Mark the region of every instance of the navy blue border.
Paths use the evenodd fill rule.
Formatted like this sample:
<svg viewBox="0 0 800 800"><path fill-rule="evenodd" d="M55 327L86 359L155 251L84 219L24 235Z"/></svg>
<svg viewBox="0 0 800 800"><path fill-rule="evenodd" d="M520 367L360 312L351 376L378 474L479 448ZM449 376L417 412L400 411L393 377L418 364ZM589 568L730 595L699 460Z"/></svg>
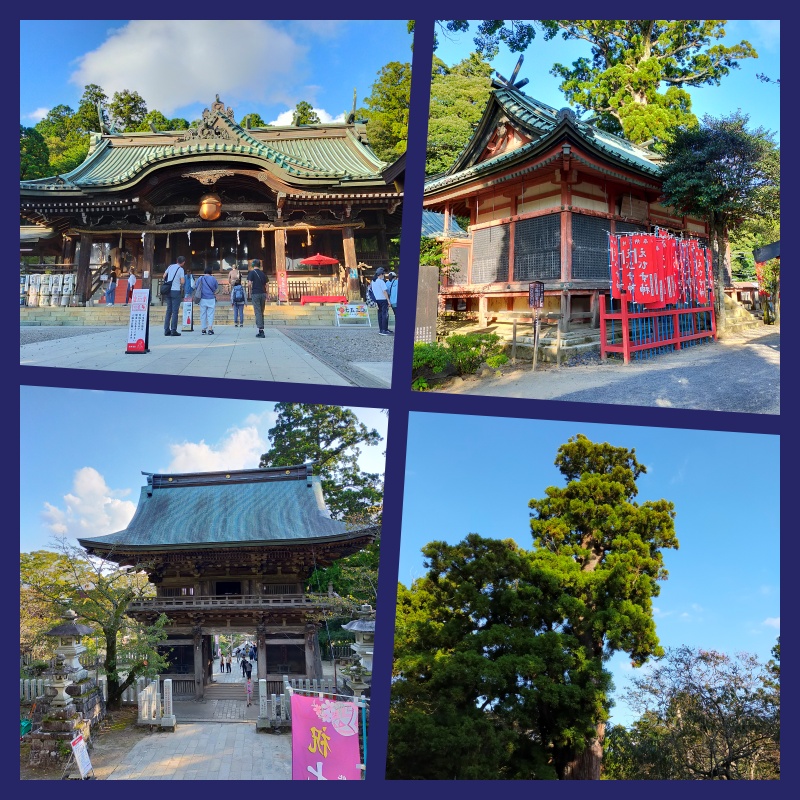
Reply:
<svg viewBox="0 0 800 800"><path fill-rule="evenodd" d="M793 406L785 406L783 416L775 416L467 396L411 392L410 383L413 325L412 307L416 284L430 68L434 20L429 14L479 19L495 10L485 2L425 3L415 0L398 6L353 0L345 5L315 1L280 11L298 12L292 18L323 19L332 18L379 19L416 18L413 60L412 93L401 250L401 263L406 311L396 324L392 390L163 376L30 367L21 367L12 347L5 350L6 370L17 374L19 384L163 394L336 404L390 409L387 444L385 508L379 580L374 682L369 745L369 785L363 789L326 787L340 796L371 798L379 782L381 795L404 800L410 791L433 797L439 786L408 787L405 781L383 781L390 689L391 659L402 509L408 414L412 411L529 418L760 433L783 436L781 466L789 486L795 476ZM461 782L444 790L482 795L497 789L514 797L526 798L537 789L573 799L588 792L635 798L644 791L658 795L721 793L726 797L783 797L797 781L796 759L791 758L795 741L795 636L788 618L789 632L784 634L784 667L790 678L784 681L784 753L784 778L779 782L705 786L697 783L616 783L518 786L516 782ZM188 11L196 18L219 18L226 7L203 0L179 10L144 0L131 9L140 18L171 18ZM42 0L24 13L25 19L62 19L70 9L83 18L103 18L110 9L94 1L71 9L52 0ZM795 343L796 269L792 256L793 242L787 238L788 265L783 277L783 340ZM784 6L759 9L737 2L703 3L701 7L737 18L752 18L760 10L765 17L781 18L785 31L791 31L796 11L786 14ZM606 8L580 1L569 8L586 16L636 16L642 7L627 0ZM759 502L747 494L747 470L759 468L756 460L742 467L741 482L719 503ZM795 352L790 344L781 357L788 398L794 391ZM7 558L3 598L13 609L16 581ZM7 20L11 33L6 42L7 63L12 63L19 46L14 20ZM669 6L675 17L690 17L698 4L680 2ZM4 481L5 508L19 503L18 488ZM15 170L16 145L9 141L2 150L12 176ZM788 191L783 198L786 219L793 219L796 202ZM798 529L790 506L784 524L786 539ZM784 160L786 186L794 185L794 158ZM114 789L121 797L140 795L141 787L120 785ZM12 214L3 215L7 244L15 235ZM86 789L66 783L58 791L67 795L86 794ZM513 16L530 16L534 7L510 7ZM319 797L319 789L291 789L305 796ZM87 405L87 436L94 423L94 411ZM792 585L791 562L782 575L784 585ZM180 56L180 41L173 52L164 54L165 61ZM14 700L12 687L3 695L5 705ZM791 82L783 87L793 99L794 88ZM724 531L710 531L717 536L724 547ZM24 431L20 431L20 457L24 448ZM380 46L380 42L365 42L363 47ZM753 546L758 547L758 532L754 530ZM54 408L53 421L57 428L58 410ZM222 791L238 791L238 783ZM12 708L5 709L10 726ZM241 786L249 795L253 785ZM6 18L13 6L2 11ZM54 440L54 463L58 456Z"/></svg>

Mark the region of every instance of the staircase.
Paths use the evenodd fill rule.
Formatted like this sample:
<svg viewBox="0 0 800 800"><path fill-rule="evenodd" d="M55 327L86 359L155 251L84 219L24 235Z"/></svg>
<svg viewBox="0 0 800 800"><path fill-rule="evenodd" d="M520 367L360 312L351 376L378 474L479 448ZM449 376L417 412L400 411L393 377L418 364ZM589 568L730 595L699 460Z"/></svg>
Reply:
<svg viewBox="0 0 800 800"><path fill-rule="evenodd" d="M81 307L20 307L20 325L57 326L127 326L130 318L130 307L124 306L124 293L122 300L109 308L104 304ZM265 326L321 326L326 327L335 325L334 305L305 305L268 303L264 311ZM229 302L221 301L216 305L214 321L215 325L233 325L233 309ZM150 329L162 328L166 307L156 301L150 307ZM246 304L244 308L244 326L255 328L255 315L251 305ZM199 305L193 307L195 329L199 327L200 317ZM377 327L376 308L369 310L373 327ZM355 324L345 322L341 327L356 327ZM358 327L366 327L362 322Z"/></svg>
<svg viewBox="0 0 800 800"><path fill-rule="evenodd" d="M227 700L231 699L240 700L246 700L245 687L245 683L214 683L212 684L207 684L204 689L204 698L207 700ZM258 693L258 681L253 679L253 697L257 699Z"/></svg>

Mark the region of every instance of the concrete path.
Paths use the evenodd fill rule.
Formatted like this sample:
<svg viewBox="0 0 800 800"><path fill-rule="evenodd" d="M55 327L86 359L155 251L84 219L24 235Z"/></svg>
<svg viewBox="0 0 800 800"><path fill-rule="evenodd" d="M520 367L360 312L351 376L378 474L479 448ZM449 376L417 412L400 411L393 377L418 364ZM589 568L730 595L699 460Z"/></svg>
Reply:
<svg viewBox="0 0 800 800"><path fill-rule="evenodd" d="M96 332L20 345L20 365L118 371L130 373L143 373L334 385L355 385L337 371L277 330L267 328L263 339L256 338L253 328L216 327L214 336L202 335L199 329L183 332L180 337L164 337L162 329L150 329L149 354L126 354L127 328L115 327Z"/></svg>
<svg viewBox="0 0 800 800"><path fill-rule="evenodd" d="M156 732L136 743L109 776L107 780L291 780L291 734L256 733L254 723L224 724L217 722L200 722L196 723L179 723L174 732Z"/></svg>

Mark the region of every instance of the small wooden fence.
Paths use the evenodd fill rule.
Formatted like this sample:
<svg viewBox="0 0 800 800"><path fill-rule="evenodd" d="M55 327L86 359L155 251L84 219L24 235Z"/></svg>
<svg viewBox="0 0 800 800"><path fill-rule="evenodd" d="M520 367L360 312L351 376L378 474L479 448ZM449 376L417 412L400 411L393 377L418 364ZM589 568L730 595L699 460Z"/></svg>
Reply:
<svg viewBox="0 0 800 800"><path fill-rule="evenodd" d="M610 310L606 311L605 296L601 294L601 358L606 361L608 354L621 353L625 364L629 364L632 357L639 359L647 358L716 339L716 325L713 302L709 305L686 307L675 306L662 309L648 309L641 305L627 302L624 298L619 302L620 311Z"/></svg>

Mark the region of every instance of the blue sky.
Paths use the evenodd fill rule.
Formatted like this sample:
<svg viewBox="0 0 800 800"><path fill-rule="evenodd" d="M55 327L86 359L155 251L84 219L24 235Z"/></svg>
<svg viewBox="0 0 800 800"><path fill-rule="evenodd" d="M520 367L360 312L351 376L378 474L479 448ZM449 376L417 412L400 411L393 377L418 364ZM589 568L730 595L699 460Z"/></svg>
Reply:
<svg viewBox="0 0 800 800"><path fill-rule="evenodd" d="M313 104L323 122L342 119L352 108L354 87L361 107L381 67L391 61L411 62L411 37L403 20L322 21L148 20L22 20L20 26L20 121L30 127L57 104L66 104L76 110L85 85L96 82L110 98L116 90L138 90L150 110L158 109L169 118L197 119L218 93L222 102L233 108L237 120L254 111L268 123L291 124L291 112L301 99Z"/></svg>
<svg viewBox="0 0 800 800"><path fill-rule="evenodd" d="M182 472L257 468L260 455L269 449L267 433L275 421L274 403L268 402L42 387L20 386L20 552L48 548L55 533L71 537L103 535L125 528L133 515L144 480L143 472ZM387 416L378 409L353 407L353 411L368 427L377 429L384 439L378 446L362 448L361 467L369 472L383 472Z"/></svg>
<svg viewBox="0 0 800 800"><path fill-rule="evenodd" d="M638 480L638 502L665 498L674 502L680 550L664 552L669 575L654 603L658 634L664 647L686 645L732 653L746 650L767 659L779 633L779 437L753 434L411 412L409 422L399 572L399 581L406 586L425 573L420 548L431 539L455 543L473 532L489 538L512 538L523 548L531 548L528 500L544 496L546 487L565 483L553 463L559 446L578 433L619 446L632 447L648 471ZM632 673L628 657L618 653L609 664L619 691ZM624 723L630 718L622 704L612 711L612 721Z"/></svg>
<svg viewBox="0 0 800 800"><path fill-rule="evenodd" d="M716 117L727 115L739 109L750 115L750 128L762 126L778 134L780 126L780 89L777 85L760 83L756 77L757 73L766 74L773 78L780 78L780 24L778 20L729 20L726 26L726 36L721 43L730 46L744 39L750 42L758 53L758 59L744 59L719 85L688 89L692 98L692 110L700 119L705 113ZM524 54L524 60L517 79L528 78L529 82L522 90L525 94L556 108L567 106L566 98L558 88L560 80L548 73L555 62L569 65L581 56L590 56L590 44L582 41L565 42L559 37L545 42L540 31ZM438 33L439 45L435 54L449 65L456 63L468 55L474 48L473 38L475 26L473 22L470 32L459 34ZM505 77L509 79L519 58L502 45L500 53L490 64Z"/></svg>

